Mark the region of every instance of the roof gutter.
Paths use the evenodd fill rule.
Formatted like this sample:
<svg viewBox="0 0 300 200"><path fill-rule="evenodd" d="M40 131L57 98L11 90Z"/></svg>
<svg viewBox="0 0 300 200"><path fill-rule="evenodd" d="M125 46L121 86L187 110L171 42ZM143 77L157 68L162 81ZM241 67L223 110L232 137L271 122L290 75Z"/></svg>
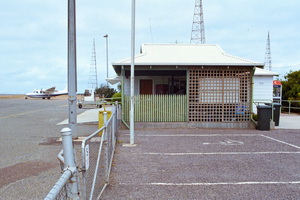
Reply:
<svg viewBox="0 0 300 200"><path fill-rule="evenodd" d="M250 66L263 68L264 64L262 63L135 63L136 66ZM118 67L125 66L130 66L130 63L113 63L111 64L115 67L120 66Z"/></svg>

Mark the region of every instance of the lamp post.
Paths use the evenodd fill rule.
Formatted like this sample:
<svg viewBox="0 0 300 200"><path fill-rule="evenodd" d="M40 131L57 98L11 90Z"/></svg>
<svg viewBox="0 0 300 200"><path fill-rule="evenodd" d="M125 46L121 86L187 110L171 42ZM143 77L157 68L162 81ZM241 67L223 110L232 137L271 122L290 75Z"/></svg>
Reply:
<svg viewBox="0 0 300 200"><path fill-rule="evenodd" d="M107 74L107 79L108 77L108 34L107 34L102 37L106 38L106 60ZM108 85L108 80L107 82L107 87Z"/></svg>
<svg viewBox="0 0 300 200"><path fill-rule="evenodd" d="M77 131L77 98L76 94L77 90L77 68L76 47L76 0L69 0L68 3L68 90L69 112L69 128L71 129L73 138L78 138Z"/></svg>
<svg viewBox="0 0 300 200"><path fill-rule="evenodd" d="M135 43L135 0L132 0L132 7L131 26L131 71L131 81L130 96L131 101L130 105L130 145L134 145L134 65L135 61L134 61Z"/></svg>

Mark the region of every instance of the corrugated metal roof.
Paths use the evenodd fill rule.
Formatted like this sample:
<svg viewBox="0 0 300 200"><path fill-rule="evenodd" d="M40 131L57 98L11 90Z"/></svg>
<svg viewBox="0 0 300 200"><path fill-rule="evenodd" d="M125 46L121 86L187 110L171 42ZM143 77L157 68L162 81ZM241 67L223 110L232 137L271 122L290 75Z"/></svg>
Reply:
<svg viewBox="0 0 300 200"><path fill-rule="evenodd" d="M141 47L141 53L135 56L135 65L186 65L190 66L197 65L212 65L216 66L225 65L237 65L256 66L261 67L265 64L256 62L246 59L235 56L225 53L223 49L219 45L199 44L143 44ZM132 59L126 59L113 63L114 66L126 65L130 65Z"/></svg>
<svg viewBox="0 0 300 200"><path fill-rule="evenodd" d="M256 68L254 74L256 76L279 76L279 73L271 71L264 69Z"/></svg>

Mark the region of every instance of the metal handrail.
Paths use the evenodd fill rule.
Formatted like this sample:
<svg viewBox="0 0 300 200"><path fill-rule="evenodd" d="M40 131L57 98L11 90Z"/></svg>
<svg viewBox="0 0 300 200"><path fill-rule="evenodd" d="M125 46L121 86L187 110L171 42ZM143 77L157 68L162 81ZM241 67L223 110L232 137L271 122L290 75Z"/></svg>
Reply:
<svg viewBox="0 0 300 200"><path fill-rule="evenodd" d="M65 170L59 179L53 187L45 198L44 200L53 200L58 196L60 192L67 183L68 181L71 177L74 172L76 172L77 169L75 168L70 168Z"/></svg>
<svg viewBox="0 0 300 200"><path fill-rule="evenodd" d="M300 103L300 100L282 100L282 102L287 102L290 104L287 106L282 106L282 108L288 108L288 113L290 114L291 113L291 109L300 109L300 105L299 107L293 107L292 108L291 103Z"/></svg>
<svg viewBox="0 0 300 200"><path fill-rule="evenodd" d="M92 199L94 198L98 200L109 183L109 177L111 169L113 156L115 150L116 136L117 131L118 127L118 108L119 107L115 106L109 119L107 119L107 113L104 112L104 126L83 140L81 145L82 151L82 161L83 189L82 194L85 199ZM100 136L98 135L102 132L101 138L98 145L97 155L94 160L95 164L95 168L87 169L86 162L86 149L85 149L89 142L91 140L95 137ZM98 179L99 173L99 167L102 161L106 162L105 163L105 169L104 176L102 180L104 184L100 187L95 185L99 183ZM87 179L85 174L92 172L93 176ZM93 183L87 189L86 185L87 182ZM96 189L99 191L100 188L100 193L94 194ZM93 195L99 196L97 198ZM118 105L120 104L115 104ZM100 155L103 154L105 155Z"/></svg>
<svg viewBox="0 0 300 200"><path fill-rule="evenodd" d="M71 129L66 128L61 131L62 135L63 143L63 150L58 154L58 158L62 165L63 174L61 176L45 198L46 200L63 199L67 199L72 198L76 199L80 198L87 199L88 195L90 200L93 198L93 194L97 189L95 184L99 175L98 171L98 167L102 159L102 156L104 156L106 172L105 170L105 177L103 177L104 185L99 193L97 192L97 199L99 199L109 182L109 177L112 165L113 155L115 150L116 140L118 130L120 122L119 113L119 105L116 101L116 106L113 107L111 118L107 120L107 113L104 113L104 126L85 138L82 142L81 146L82 150L82 164L81 168L76 166L74 156L72 141ZM99 136L102 131L100 143L98 144L94 143L99 146L97 149L98 153L97 158L92 161L96 161L96 165L95 170L90 172L94 173L92 177L92 185L87 189L91 191L90 195L86 193L86 183L84 179L82 183L83 191L79 192L78 184L81 182L77 178L78 172L85 174L88 170L86 165L85 158L86 154L85 149L91 139ZM102 152L105 155L101 155Z"/></svg>

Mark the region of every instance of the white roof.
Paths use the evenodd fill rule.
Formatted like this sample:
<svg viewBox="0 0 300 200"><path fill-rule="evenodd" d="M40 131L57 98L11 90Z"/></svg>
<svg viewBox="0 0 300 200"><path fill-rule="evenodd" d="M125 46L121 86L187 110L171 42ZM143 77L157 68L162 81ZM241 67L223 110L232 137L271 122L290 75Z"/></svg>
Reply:
<svg viewBox="0 0 300 200"><path fill-rule="evenodd" d="M267 70L266 69L256 68L254 74L256 76L279 76L279 73Z"/></svg>
<svg viewBox="0 0 300 200"><path fill-rule="evenodd" d="M224 51L221 47L217 45L201 44L143 44L141 47L141 53L135 56L135 65L190 65L227 65L257 66L261 67L265 64L259 63L242 58L230 55L224 52ZM113 63L114 66L123 65L130 65L132 59L127 59L117 62Z"/></svg>

